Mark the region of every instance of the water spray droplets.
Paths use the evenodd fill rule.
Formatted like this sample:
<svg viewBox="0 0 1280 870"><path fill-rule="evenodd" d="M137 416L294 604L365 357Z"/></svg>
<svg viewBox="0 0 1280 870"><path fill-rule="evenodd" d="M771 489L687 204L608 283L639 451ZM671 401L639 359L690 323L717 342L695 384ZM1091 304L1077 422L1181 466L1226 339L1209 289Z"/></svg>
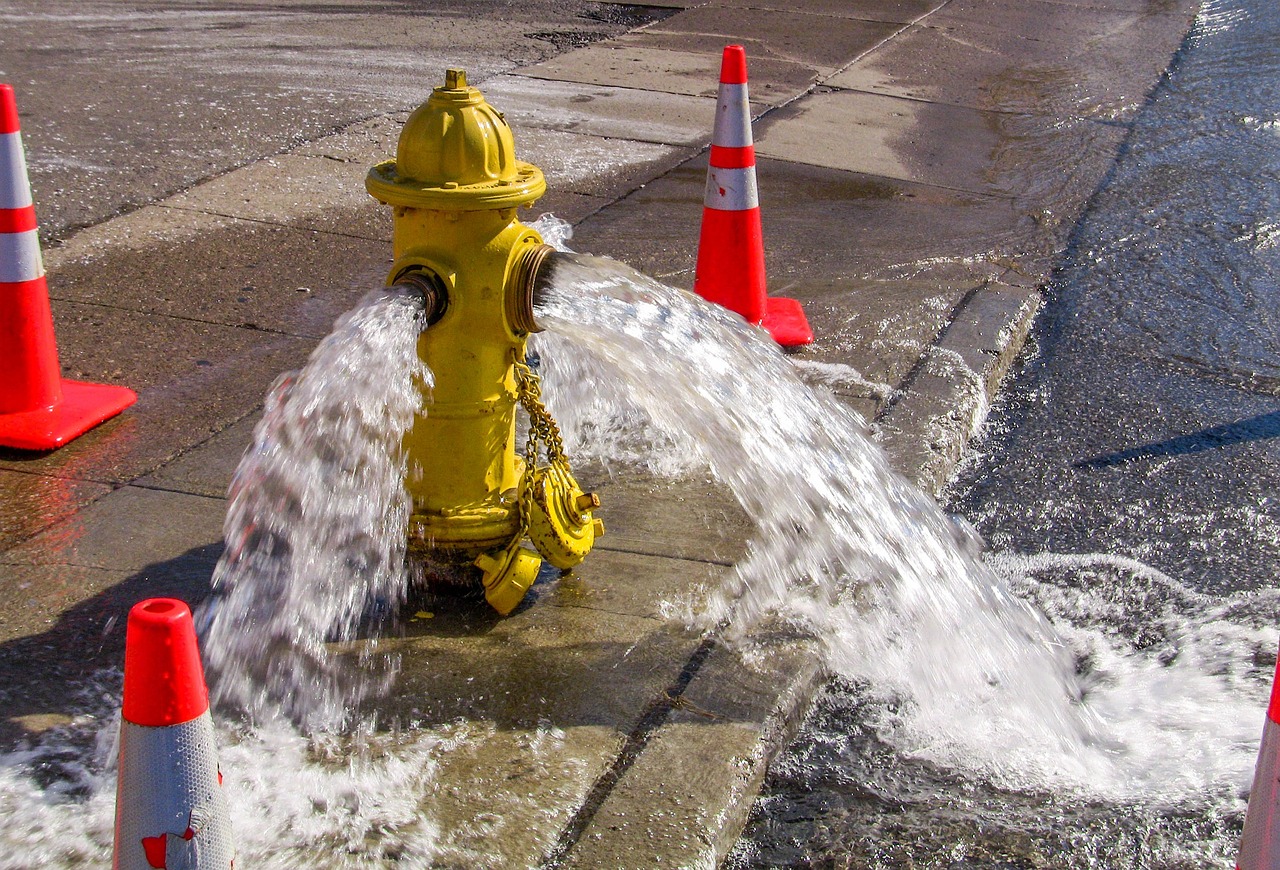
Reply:
<svg viewBox="0 0 1280 870"><path fill-rule="evenodd" d="M967 530L946 518L928 498L891 470L881 451L867 440L862 419L830 396L808 389L763 334L729 313L610 261L579 257L558 261L551 290L537 317L556 335L546 340L547 392L569 406L583 400L581 384L618 383L616 418L643 421L676 444L690 444L757 525L746 552L724 584L685 617L709 628L730 620L732 636L744 638L767 619L778 615L807 631L825 648L828 667L846 677L866 680L909 701L914 713L894 725L904 746L949 765L986 768L991 775L1024 778L1047 756L1075 770L1040 770L1045 777L1089 778L1091 760L1080 753L1091 724L1076 712L1070 660L1050 626L974 559L978 544ZM611 426L572 433L579 443Z"/></svg>
<svg viewBox="0 0 1280 870"><path fill-rule="evenodd" d="M233 481L224 532L227 549L214 574L214 595L198 614L214 700L258 713L280 704L289 715L311 727L337 727L348 721L360 699L384 686L391 675L388 664L367 649L355 667L344 666L325 645L352 639L371 605L392 609L403 599L405 536L409 507L403 484L407 469L401 442L432 379L415 352L421 312L411 296L389 290L372 293L316 348L304 370L281 376L268 397L263 418Z"/></svg>

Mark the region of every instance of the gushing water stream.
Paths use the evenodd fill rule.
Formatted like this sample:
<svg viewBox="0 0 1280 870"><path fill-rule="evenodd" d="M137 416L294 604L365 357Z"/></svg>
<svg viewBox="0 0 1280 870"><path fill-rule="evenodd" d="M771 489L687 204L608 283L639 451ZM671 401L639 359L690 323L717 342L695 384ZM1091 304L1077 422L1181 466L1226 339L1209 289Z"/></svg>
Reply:
<svg viewBox="0 0 1280 870"><path fill-rule="evenodd" d="M821 640L833 671L865 678L912 701L911 731L943 762L957 759L948 742L963 742L969 757L981 747L989 751L982 764L1016 779L1050 756L1059 775L1088 777L1087 762L1077 749L1092 739L1092 724L1077 706L1069 659L1048 625L972 558L978 544L888 466L884 455L867 439L863 421L832 397L808 388L762 333L744 325L740 319L610 261L581 257L557 266L554 291L538 313L555 335L544 354L548 395L569 421L583 385L622 384L614 408L592 407L595 423L588 431L606 442L585 450L607 452L612 433L643 427L660 432L665 442L705 463L757 525L746 556L704 609L681 616L709 627L732 617L732 635L742 636L767 616L780 614ZM600 427L600 415L614 424Z"/></svg>
<svg viewBox="0 0 1280 870"><path fill-rule="evenodd" d="M611 261L566 256L537 315L550 330L537 338L547 400L564 429L571 455L609 459L626 452L661 472L707 467L755 523L746 554L717 588L667 601L667 616L709 629L729 621L726 639L750 647L753 628L775 617L818 640L831 673L866 689L866 721L898 758L943 768L969 783L1087 795L1136 793L1170 787L1168 766L1149 767L1160 751L1142 744L1154 732L1168 737L1172 725L1119 702L1143 683L1144 667L1110 667L1122 680L1079 679L1081 644L1008 587L978 556L979 541L891 470L859 418L831 396L806 386L768 340L733 316ZM259 867L428 866L439 852L439 833L418 800L433 787L437 762L468 740L470 725L385 730L360 713L360 701L394 685L396 667L370 643L358 669L339 663L326 644L348 640L396 608L404 593L405 458L399 444L430 378L414 354L417 308L408 298L380 292L340 322L303 371L278 382L232 487L224 556L215 574L215 594L201 612L204 652L221 718L222 759L243 863ZM114 724L106 724L118 693L117 681L106 674L80 722L0 760L0 868L99 864L109 852ZM1179 745L1208 747L1188 789L1237 781L1251 762L1254 720L1241 729L1195 729ZM1184 684L1162 685L1163 696L1223 699L1235 688L1231 663L1189 659ZM538 227L554 239L565 227L549 222Z"/></svg>
<svg viewBox="0 0 1280 870"><path fill-rule="evenodd" d="M423 326L420 308L412 297L391 290L374 293L342 320L313 353L305 371L280 378L270 392L254 444L242 460L232 483L225 529L226 550L213 576L214 594L201 613L204 656L215 700L256 713L278 708L311 730L341 727L351 720L362 697L390 686L386 662L369 652L357 670L341 666L331 658L325 644L351 640L371 604L393 610L405 597L405 535L410 507L403 485L408 462L401 444L432 378L416 353L416 340Z"/></svg>

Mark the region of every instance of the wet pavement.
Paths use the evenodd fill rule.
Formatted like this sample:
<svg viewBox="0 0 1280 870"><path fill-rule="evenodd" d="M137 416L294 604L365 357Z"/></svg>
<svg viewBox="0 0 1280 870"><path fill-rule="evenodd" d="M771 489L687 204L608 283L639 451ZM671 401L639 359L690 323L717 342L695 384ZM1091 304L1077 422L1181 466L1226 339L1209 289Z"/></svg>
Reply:
<svg viewBox="0 0 1280 870"><path fill-rule="evenodd" d="M301 363L335 318L381 280L390 261L390 212L363 193L365 169L393 152L401 122L450 66L461 66L514 126L519 156L544 168L550 191L530 215L549 210L575 223L574 249L616 257L677 286L691 286L720 53L728 41L747 45L770 289L803 301L819 340L792 358L807 377L837 393L867 417L901 472L934 492L947 480L1022 342L1074 226L1112 164L1134 116L1182 40L1196 5L1188 0L1110 0L1094 3L951 0L663 3L646 11L608 3L467 4L429 16L410 4L243 3L152 11L109 3L0 6L0 33L22 34L21 47L0 53L0 76L16 86L42 230L64 375L133 386L137 406L51 455L0 454L0 656L6 745L75 715L66 687L120 660L122 615L136 599L161 593L201 601L219 553L225 491L272 380ZM821 683L814 655L786 638L766 664L742 662L732 650L662 619L658 606L674 592L715 583L736 556L747 522L723 494L633 476L601 486L610 534L574 577L539 585L535 603L504 622L463 608L390 641L404 652L406 689L387 709L430 697L432 721L468 720L479 730L473 756L453 758L431 808L459 864L474 856L474 783L508 814L481 836L513 867L554 859L578 866L669 866L716 862L738 834L772 753L785 741ZM541 716L565 730L560 756L521 768ZM502 710L475 697L510 698Z"/></svg>

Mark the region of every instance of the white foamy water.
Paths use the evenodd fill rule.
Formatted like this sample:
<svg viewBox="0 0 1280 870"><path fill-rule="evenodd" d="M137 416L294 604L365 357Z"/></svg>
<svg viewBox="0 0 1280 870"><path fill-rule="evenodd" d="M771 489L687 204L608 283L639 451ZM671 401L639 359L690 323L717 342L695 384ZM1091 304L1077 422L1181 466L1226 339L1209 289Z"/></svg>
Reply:
<svg viewBox="0 0 1280 870"><path fill-rule="evenodd" d="M979 557L980 542L890 469L882 452L865 437L863 421L833 398L806 388L766 336L730 315L613 262L575 257L557 262L554 289L539 307L547 391L559 409L589 404L593 414L565 427L576 452L607 454L617 434L641 431L654 449L645 465L661 470L673 452L677 471L702 463L730 490L758 527L726 588L714 593L709 611L671 611L708 628L732 616L731 635L741 638L770 615L779 613L822 640L832 672L868 685L883 699L878 727L903 755L966 771L1002 788L1052 788L1109 797L1170 796L1206 788L1238 790L1251 770L1266 687L1254 659L1275 648L1275 631L1223 622L1223 608L1161 612L1173 624L1166 652L1116 641L1087 603L1119 596L1111 611L1144 621L1143 600L1125 601L1114 586L1071 595L1036 579L1038 563L1006 556L987 565ZM1177 599L1178 584L1164 577L1162 589ZM1150 580L1141 570L1128 570L1126 577Z"/></svg>
<svg viewBox="0 0 1280 870"><path fill-rule="evenodd" d="M438 830L421 808L422 797L431 792L440 755L466 736L462 729L438 729L429 732L375 733L365 728L342 736L320 732L306 736L291 723L275 716L253 726L219 722L216 736L239 866L261 868L352 868L386 866L426 867L438 853ZM45 733L26 750L0 755L0 870L30 870L34 868L98 868L110 865L113 841L119 697L119 674L112 685L96 684L94 698L73 724Z"/></svg>
<svg viewBox="0 0 1280 870"><path fill-rule="evenodd" d="M327 651L326 643L351 640L370 606L394 609L405 595L405 531L411 506L403 486L408 460L401 444L432 378L416 354L416 339L422 327L420 305L408 295L389 290L376 292L338 322L333 332L321 342L302 371L283 375L269 393L264 416L233 480L224 532L226 550L213 576L214 593L197 616L214 701L256 713L281 708L308 727L339 727L355 716L360 698L386 687L392 665L368 651L357 668L342 665Z"/></svg>

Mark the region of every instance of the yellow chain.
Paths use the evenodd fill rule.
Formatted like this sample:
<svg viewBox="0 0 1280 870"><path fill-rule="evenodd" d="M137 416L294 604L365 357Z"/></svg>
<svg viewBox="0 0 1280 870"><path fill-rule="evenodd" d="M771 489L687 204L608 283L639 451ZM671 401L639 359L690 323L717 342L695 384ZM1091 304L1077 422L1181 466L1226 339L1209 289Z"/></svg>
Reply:
<svg viewBox="0 0 1280 870"><path fill-rule="evenodd" d="M567 469L568 464L559 427L541 402L541 379L524 360L518 359L513 362L517 392L517 399L530 418L529 432L524 451L525 472L522 477L518 496L522 536L529 529L532 505L531 489L538 467L538 444L543 444L549 465L560 465Z"/></svg>
<svg viewBox="0 0 1280 870"><path fill-rule="evenodd" d="M518 401L528 414L530 419L529 435L525 450L525 458L531 472L536 466L538 443L544 446L549 463L567 463L561 434L557 424L541 402L541 379L525 362L517 360L514 364Z"/></svg>

